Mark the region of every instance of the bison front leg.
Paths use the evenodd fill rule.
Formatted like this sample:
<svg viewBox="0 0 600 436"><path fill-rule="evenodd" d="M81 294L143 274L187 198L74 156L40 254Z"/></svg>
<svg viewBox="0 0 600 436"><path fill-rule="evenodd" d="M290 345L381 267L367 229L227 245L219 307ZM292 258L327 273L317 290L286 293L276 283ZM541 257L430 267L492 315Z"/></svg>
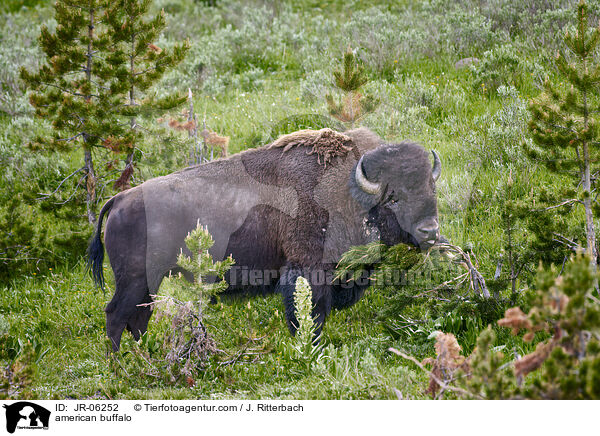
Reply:
<svg viewBox="0 0 600 436"><path fill-rule="evenodd" d="M326 273L323 269L313 268L302 268L296 265L288 265L282 272L277 287L277 292L281 292L285 309L285 314L288 327L292 335L295 335L298 325L298 321L296 317L296 309L294 303L294 296L296 281L298 277L302 276L307 280L311 287L312 292L313 316L316 325L315 336L317 337L320 335L326 319L331 310L332 302L332 286L328 284L325 277Z"/></svg>
<svg viewBox="0 0 600 436"><path fill-rule="evenodd" d="M334 284L332 295L332 305L335 310L343 309L351 306L357 303L362 297L365 291L370 285L370 281L371 269L366 269L360 273L362 274L354 280L346 280L346 277L337 280Z"/></svg>

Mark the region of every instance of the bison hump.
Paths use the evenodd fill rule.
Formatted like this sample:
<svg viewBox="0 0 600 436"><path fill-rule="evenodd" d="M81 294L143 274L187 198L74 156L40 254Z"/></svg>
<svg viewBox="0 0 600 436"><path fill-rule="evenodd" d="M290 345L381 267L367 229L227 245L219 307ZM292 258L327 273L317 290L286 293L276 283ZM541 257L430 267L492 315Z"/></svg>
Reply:
<svg viewBox="0 0 600 436"><path fill-rule="evenodd" d="M358 153L352 138L344 134L328 128L317 130L312 130L308 129L295 132L282 136L269 145L268 148L283 148L283 152L287 152L294 147L309 147L312 149L306 154L317 154L318 162L325 167L330 163L332 159L338 156L344 156L353 150Z"/></svg>

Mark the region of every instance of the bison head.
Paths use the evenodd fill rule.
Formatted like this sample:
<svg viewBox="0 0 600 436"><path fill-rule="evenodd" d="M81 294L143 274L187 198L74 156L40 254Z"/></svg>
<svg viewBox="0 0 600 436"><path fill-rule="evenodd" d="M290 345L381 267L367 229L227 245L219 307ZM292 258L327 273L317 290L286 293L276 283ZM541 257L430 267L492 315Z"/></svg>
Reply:
<svg viewBox="0 0 600 436"><path fill-rule="evenodd" d="M414 143L404 142L399 144L386 144L364 154L356 165L350 177L350 186L353 197L369 212L368 223L379 230L381 241L387 245L393 245L401 242L410 243L427 251L440 237L434 184L441 174L441 163L437 154L433 152L434 163L431 165L428 154L424 148Z"/></svg>

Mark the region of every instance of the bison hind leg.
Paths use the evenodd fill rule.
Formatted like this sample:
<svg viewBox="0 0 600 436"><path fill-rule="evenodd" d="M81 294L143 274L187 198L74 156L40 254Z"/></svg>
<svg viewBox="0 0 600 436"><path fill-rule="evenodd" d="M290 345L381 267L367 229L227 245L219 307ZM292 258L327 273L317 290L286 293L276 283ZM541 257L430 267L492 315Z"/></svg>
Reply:
<svg viewBox="0 0 600 436"><path fill-rule="evenodd" d="M127 322L119 317L117 315L114 311L109 312L110 303L105 310L106 314L106 332L108 337L111 341L113 351L115 352L119 351L122 334L127 325Z"/></svg>
<svg viewBox="0 0 600 436"><path fill-rule="evenodd" d="M125 320L123 316L117 313L107 311L106 315L107 321L107 335L111 340L113 351L119 351L123 331L126 329L130 332L136 341L140 339L142 335L146 332L152 311L148 306L142 307L138 306L130 317ZM107 306L107 310L111 307L110 306Z"/></svg>
<svg viewBox="0 0 600 436"><path fill-rule="evenodd" d="M151 306L144 305L153 301L147 293L146 298L142 301L141 305L137 305L134 313L130 317L127 322L126 328L133 336L136 341L147 331L149 320L152 314Z"/></svg>
<svg viewBox="0 0 600 436"><path fill-rule="evenodd" d="M120 343L123 331L127 329L137 341L146 330L152 311L150 306L140 306L140 304L152 302L145 277L143 278L131 279L125 283L121 280L117 279L116 288L115 293L110 303L105 307L106 318L107 336L111 339L113 351L118 351L120 347Z"/></svg>

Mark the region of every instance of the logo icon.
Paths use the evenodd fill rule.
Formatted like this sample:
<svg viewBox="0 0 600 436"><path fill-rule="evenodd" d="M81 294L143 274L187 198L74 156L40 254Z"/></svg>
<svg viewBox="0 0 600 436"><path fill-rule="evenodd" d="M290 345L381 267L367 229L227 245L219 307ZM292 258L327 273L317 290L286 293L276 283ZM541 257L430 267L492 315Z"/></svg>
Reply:
<svg viewBox="0 0 600 436"><path fill-rule="evenodd" d="M10 405L2 405L6 410L6 427L8 432L12 434L17 428L22 429L48 429L50 417L50 411L41 406L31 402L21 401L23 402L17 402Z"/></svg>

